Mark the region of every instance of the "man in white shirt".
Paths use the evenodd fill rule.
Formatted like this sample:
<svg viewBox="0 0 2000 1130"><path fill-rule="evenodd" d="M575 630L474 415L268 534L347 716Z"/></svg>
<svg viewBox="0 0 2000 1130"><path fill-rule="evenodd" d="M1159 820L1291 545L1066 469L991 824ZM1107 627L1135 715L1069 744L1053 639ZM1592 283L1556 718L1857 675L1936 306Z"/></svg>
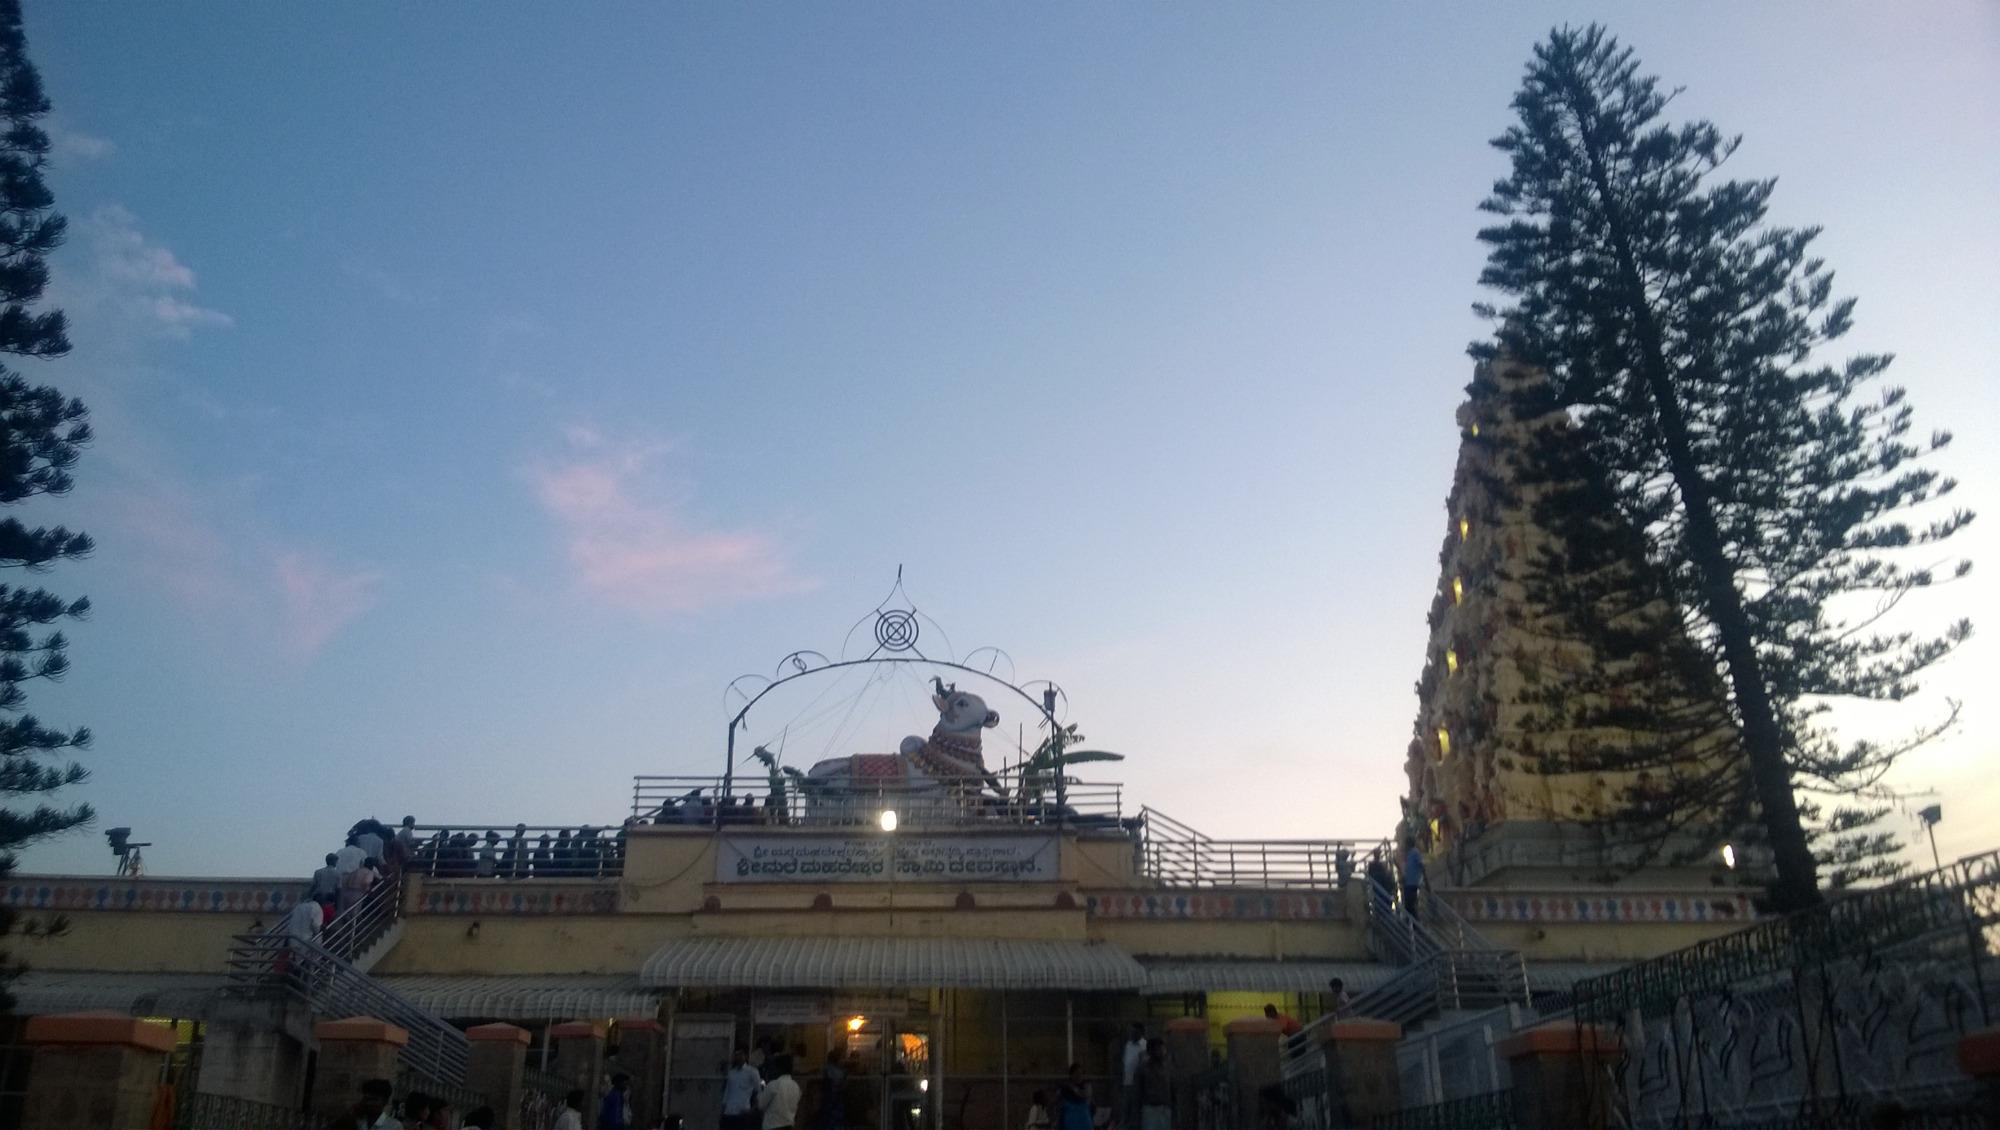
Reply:
<svg viewBox="0 0 2000 1130"><path fill-rule="evenodd" d="M402 1123L387 1112L394 1089L389 1081L382 1079L369 1079L361 1085L361 1100L353 1109L364 1130L403 1130Z"/></svg>
<svg viewBox="0 0 2000 1130"><path fill-rule="evenodd" d="M365 850L360 847L356 836L350 835L346 841L346 845L335 854L335 866L339 874L343 876L361 866L368 856Z"/></svg>
<svg viewBox="0 0 2000 1130"><path fill-rule="evenodd" d="M406 815L403 819L399 828L395 835L396 840L403 847L403 857L406 861L414 858L418 842L418 838L416 833L414 816Z"/></svg>
<svg viewBox="0 0 2000 1130"><path fill-rule="evenodd" d="M722 1130L753 1130L757 1125L754 1112L757 1094L763 1087L761 1075L755 1067L749 1066L747 1050L740 1047L733 1051L731 1065L726 1075L722 1104Z"/></svg>
<svg viewBox="0 0 2000 1130"><path fill-rule="evenodd" d="M564 1109L555 1122L552 1130L583 1130L582 1113L584 1104L587 1100L586 1092L580 1089L573 1089L567 1093Z"/></svg>
<svg viewBox="0 0 2000 1130"><path fill-rule="evenodd" d="M325 857L326 865L314 872L311 879L310 898L323 903L333 901L337 896L341 873L337 865L339 856L335 853L328 853Z"/></svg>
<svg viewBox="0 0 2000 1130"><path fill-rule="evenodd" d="M1141 1116L1139 1086L1141 1068L1147 1053L1147 1040L1143 1023L1135 1021L1131 1026L1128 1040L1122 1047L1121 1106L1122 1125L1129 1127L1139 1126Z"/></svg>
<svg viewBox="0 0 2000 1130"><path fill-rule="evenodd" d="M287 915L285 923L286 932L289 937L304 941L309 941L316 936L322 926L322 912L320 904L310 899L302 899Z"/></svg>
<svg viewBox="0 0 2000 1130"><path fill-rule="evenodd" d="M364 852L367 857L381 858L386 845L382 835L375 830L381 825L370 820L357 828L354 841Z"/></svg>
<svg viewBox="0 0 2000 1130"><path fill-rule="evenodd" d="M782 1055L775 1057L773 1064L774 1076L756 1098L756 1105L763 1112L761 1130L793 1130L801 1092L799 1085L791 1076L791 1057Z"/></svg>

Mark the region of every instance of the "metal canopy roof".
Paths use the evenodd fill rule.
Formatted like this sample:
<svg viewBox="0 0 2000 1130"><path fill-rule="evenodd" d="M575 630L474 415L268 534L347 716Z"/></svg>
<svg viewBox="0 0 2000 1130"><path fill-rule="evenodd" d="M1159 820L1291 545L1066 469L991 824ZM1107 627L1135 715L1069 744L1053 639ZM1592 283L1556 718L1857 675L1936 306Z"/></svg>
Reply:
<svg viewBox="0 0 2000 1130"><path fill-rule="evenodd" d="M376 978L383 986L407 998L426 1011L446 1019L570 1020L651 1017L656 1015L662 994L641 984L635 976L551 975L507 976L383 975Z"/></svg>
<svg viewBox="0 0 2000 1130"><path fill-rule="evenodd" d="M649 985L689 988L757 987L854 989L937 988L1135 990L1146 986L1146 971L1125 952L1110 944L1069 941L885 937L845 938L771 938L725 937L678 940L663 947L644 962L640 979Z"/></svg>
<svg viewBox="0 0 2000 1130"><path fill-rule="evenodd" d="M1374 988L1398 972L1397 967L1367 962L1236 960L1143 960L1147 976L1146 993L1159 995L1206 992L1327 993L1330 978L1341 977L1348 992L1356 994Z"/></svg>
<svg viewBox="0 0 2000 1130"><path fill-rule="evenodd" d="M213 1001L230 983L227 974L29 971L7 986L16 999L15 1012L20 1015L42 1015L86 1011L110 1011L132 1016L205 1019Z"/></svg>

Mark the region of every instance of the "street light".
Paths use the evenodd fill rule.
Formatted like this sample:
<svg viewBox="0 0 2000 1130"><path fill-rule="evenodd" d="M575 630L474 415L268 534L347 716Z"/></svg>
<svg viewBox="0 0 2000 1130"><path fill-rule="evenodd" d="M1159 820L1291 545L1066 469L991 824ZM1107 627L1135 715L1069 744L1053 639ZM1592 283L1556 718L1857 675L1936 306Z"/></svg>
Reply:
<svg viewBox="0 0 2000 1130"><path fill-rule="evenodd" d="M1934 870L1941 870L1934 830L1936 824L1941 821L1941 804L1932 804L1920 810L1918 815L1926 829L1933 854Z"/></svg>
<svg viewBox="0 0 2000 1130"><path fill-rule="evenodd" d="M892 833L896 831L899 823L898 813L893 809L885 809L880 813L879 822L882 831Z"/></svg>

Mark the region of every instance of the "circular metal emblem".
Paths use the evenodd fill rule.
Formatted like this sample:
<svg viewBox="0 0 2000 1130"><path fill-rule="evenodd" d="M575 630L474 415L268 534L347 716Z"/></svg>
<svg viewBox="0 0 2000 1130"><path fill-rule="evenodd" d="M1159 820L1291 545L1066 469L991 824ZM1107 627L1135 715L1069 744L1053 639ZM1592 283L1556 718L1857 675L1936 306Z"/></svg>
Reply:
<svg viewBox="0 0 2000 1130"><path fill-rule="evenodd" d="M875 639L882 649L894 652L908 651L915 646L919 633L919 625L913 611L897 609L880 612L874 628Z"/></svg>

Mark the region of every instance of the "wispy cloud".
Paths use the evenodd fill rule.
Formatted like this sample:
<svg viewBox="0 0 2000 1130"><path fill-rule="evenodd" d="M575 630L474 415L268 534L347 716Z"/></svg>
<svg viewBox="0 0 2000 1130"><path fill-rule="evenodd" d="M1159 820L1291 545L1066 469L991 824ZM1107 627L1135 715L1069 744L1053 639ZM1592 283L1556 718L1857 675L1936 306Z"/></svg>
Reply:
<svg viewBox="0 0 2000 1130"><path fill-rule="evenodd" d="M522 471L537 501L562 533L566 555L583 589L623 609L662 613L692 613L809 590L817 583L797 572L784 545L775 536L758 530L698 529L660 481L659 464L667 449L661 445L610 441L594 429L577 424L566 430L564 456L532 463Z"/></svg>
<svg viewBox="0 0 2000 1130"><path fill-rule="evenodd" d="M376 605L383 574L376 570L337 570L320 559L294 551L277 556L274 570L282 599L285 643L296 654L306 658L315 654L352 621Z"/></svg>
<svg viewBox="0 0 2000 1130"><path fill-rule="evenodd" d="M51 141L50 154L58 164L70 164L106 158L114 153L116 147L112 141L71 128L58 120L44 121L43 127Z"/></svg>
<svg viewBox="0 0 2000 1130"><path fill-rule="evenodd" d="M196 328L233 326L233 320L225 313L199 305L191 297L197 285L196 274L169 249L147 239L131 211L114 204L95 209L81 226L91 254L89 271L79 282L82 292L62 295L68 301L109 302L156 333L185 340Z"/></svg>

